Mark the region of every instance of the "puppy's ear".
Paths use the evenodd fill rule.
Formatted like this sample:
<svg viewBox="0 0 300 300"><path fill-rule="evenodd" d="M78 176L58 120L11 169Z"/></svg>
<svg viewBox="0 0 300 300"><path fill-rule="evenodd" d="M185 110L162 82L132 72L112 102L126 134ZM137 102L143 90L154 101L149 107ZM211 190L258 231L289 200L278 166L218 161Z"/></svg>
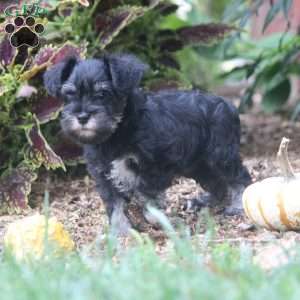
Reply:
<svg viewBox="0 0 300 300"><path fill-rule="evenodd" d="M148 68L148 66L141 62L139 59L132 55L122 54L124 55L111 55L104 57L104 62L105 62L110 73L111 78L114 88L118 91L122 93L129 93L138 86L145 72Z"/></svg>
<svg viewBox="0 0 300 300"><path fill-rule="evenodd" d="M69 57L63 62L57 64L53 66L45 72L44 77L44 85L49 95L56 97L60 97L61 95L61 89L64 82L68 79L77 63L78 62L76 57Z"/></svg>

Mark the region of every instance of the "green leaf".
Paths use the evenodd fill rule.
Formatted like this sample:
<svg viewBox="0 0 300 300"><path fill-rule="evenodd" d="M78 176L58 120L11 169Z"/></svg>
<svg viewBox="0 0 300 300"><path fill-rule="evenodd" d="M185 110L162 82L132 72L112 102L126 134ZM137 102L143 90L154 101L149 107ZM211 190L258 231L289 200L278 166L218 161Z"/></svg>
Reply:
<svg viewBox="0 0 300 300"><path fill-rule="evenodd" d="M240 18L248 11L248 7L246 6L245 5L245 1L243 0L232 0L226 7L223 16L223 20L226 22L233 22Z"/></svg>
<svg viewBox="0 0 300 300"><path fill-rule="evenodd" d="M284 11L289 7L284 3L289 1L285 0L278 0L277 2L273 4L268 12L267 16L266 16L262 31L265 32L265 31L270 24L276 16L281 10L284 6Z"/></svg>
<svg viewBox="0 0 300 300"><path fill-rule="evenodd" d="M239 110L241 113L245 112L248 108L252 106L253 102L253 96L255 91L255 87L251 86L246 90L241 98L240 104L239 106Z"/></svg>
<svg viewBox="0 0 300 300"><path fill-rule="evenodd" d="M265 112L269 113L273 113L279 110L287 101L289 97L291 91L291 87L290 80L286 79L272 89L271 89L264 93L262 103L262 107Z"/></svg>
<svg viewBox="0 0 300 300"><path fill-rule="evenodd" d="M161 29L170 29L175 30L185 26L187 26L189 25L188 22L183 20L179 18L175 15L171 15L167 17L166 17L161 21L160 26Z"/></svg>
<svg viewBox="0 0 300 300"><path fill-rule="evenodd" d="M267 78L268 82L265 86L266 86L264 93L265 91L265 94L273 90L273 89L278 87L282 82L286 81L287 76L288 75L280 71L280 69L278 69L278 73L277 73L273 76L268 79Z"/></svg>
<svg viewBox="0 0 300 300"><path fill-rule="evenodd" d="M282 3L282 9L286 19L288 19L289 15L289 11L291 7L292 3L293 5L293 0L283 0Z"/></svg>

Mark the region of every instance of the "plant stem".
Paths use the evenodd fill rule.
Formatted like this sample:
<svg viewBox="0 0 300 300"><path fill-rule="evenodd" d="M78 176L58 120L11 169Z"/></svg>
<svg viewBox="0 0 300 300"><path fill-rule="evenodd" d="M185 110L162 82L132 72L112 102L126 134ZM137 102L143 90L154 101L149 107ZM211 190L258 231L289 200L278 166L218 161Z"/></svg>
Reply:
<svg viewBox="0 0 300 300"><path fill-rule="evenodd" d="M102 0L96 0L94 3L92 8L91 9L88 17L91 18L92 18L92 17L101 1Z"/></svg>
<svg viewBox="0 0 300 300"><path fill-rule="evenodd" d="M295 178L295 176L292 167L288 158L288 145L290 141L288 138L283 137L277 153L277 157L280 168L282 173L284 177L287 181Z"/></svg>

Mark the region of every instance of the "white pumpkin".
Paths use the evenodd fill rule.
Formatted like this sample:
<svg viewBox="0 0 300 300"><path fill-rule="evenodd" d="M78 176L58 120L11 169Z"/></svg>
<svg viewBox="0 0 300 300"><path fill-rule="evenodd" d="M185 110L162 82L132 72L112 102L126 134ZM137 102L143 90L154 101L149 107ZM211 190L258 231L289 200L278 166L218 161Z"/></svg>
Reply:
<svg viewBox="0 0 300 300"><path fill-rule="evenodd" d="M271 177L250 185L245 190L243 194L243 204L244 210L249 219L255 224L270 230L284 231L287 230L300 230L300 173L294 174L288 158L287 151L289 139L283 138L281 142L277 156L281 171L282 171L283 175L282 177Z"/></svg>

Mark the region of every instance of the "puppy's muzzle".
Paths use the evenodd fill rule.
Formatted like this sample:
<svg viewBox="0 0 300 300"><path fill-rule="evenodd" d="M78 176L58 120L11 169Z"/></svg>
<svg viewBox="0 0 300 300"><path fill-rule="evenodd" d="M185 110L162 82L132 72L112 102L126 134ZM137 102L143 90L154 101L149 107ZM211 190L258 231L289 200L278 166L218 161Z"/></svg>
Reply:
<svg viewBox="0 0 300 300"><path fill-rule="evenodd" d="M81 125L85 125L88 121L90 118L90 114L86 112L80 112L77 116L78 121Z"/></svg>

